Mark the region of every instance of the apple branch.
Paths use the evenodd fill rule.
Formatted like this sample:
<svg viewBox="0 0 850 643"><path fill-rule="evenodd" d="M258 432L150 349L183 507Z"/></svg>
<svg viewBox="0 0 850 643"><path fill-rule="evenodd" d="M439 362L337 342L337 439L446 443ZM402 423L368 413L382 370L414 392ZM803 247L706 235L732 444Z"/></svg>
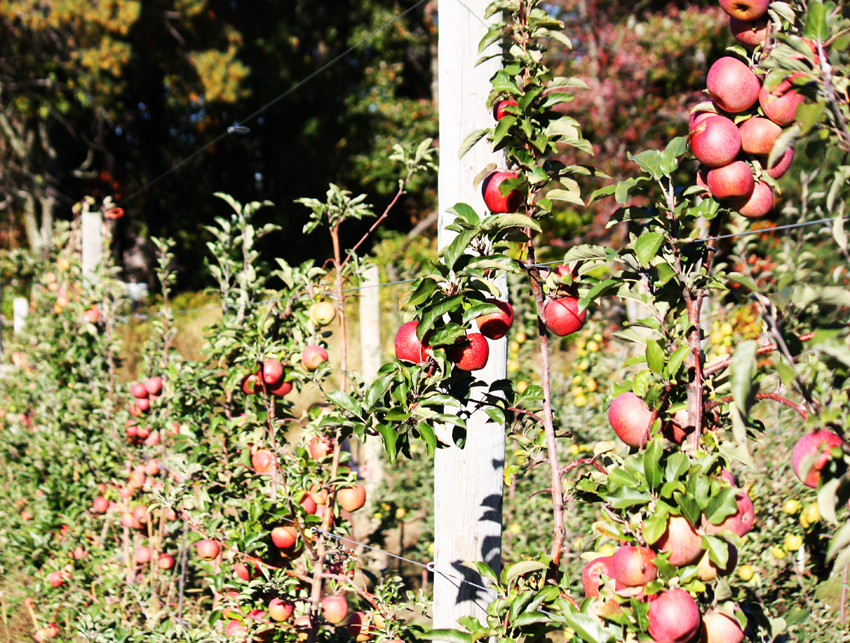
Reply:
<svg viewBox="0 0 850 643"><path fill-rule="evenodd" d="M703 375L708 376L729 367L731 361L731 357L728 357L723 360L714 364L707 366L703 371ZM776 344L769 343L759 347L756 351L756 356L761 355L768 354L778 349L777 348ZM808 333L798 337L798 340L803 341L809 341L814 337L814 333Z"/></svg>
<svg viewBox="0 0 850 643"><path fill-rule="evenodd" d="M786 398L775 393L765 392L755 393L755 399L760 401L763 400L772 400L784 405L796 411L804 420L808 418L808 412L805 403L796 403ZM733 396L726 396L705 405L705 410L709 411L722 405L733 401Z"/></svg>
<svg viewBox="0 0 850 643"><path fill-rule="evenodd" d="M608 475L607 469L594 458L584 458L578 459L568 465L565 466L560 469L560 475L562 476L578 467L580 464L590 464L603 474Z"/></svg>

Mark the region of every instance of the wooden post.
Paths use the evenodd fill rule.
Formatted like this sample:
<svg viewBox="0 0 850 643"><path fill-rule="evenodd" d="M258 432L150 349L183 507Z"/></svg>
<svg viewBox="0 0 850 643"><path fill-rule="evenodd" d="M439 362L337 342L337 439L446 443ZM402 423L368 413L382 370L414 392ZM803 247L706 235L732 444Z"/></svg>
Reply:
<svg viewBox="0 0 850 643"><path fill-rule="evenodd" d="M505 427L491 422L484 412L478 412L469 420L466 447L462 450L454 446L438 449L435 460L435 563L433 620L435 629L457 627L458 618L465 615L481 616L494 595L457 580L459 576L479 585L484 584L480 576L460 564L466 561L484 561L498 573L500 567ZM440 217L439 248L449 244L454 235L445 229L453 220L447 209L460 202L468 203L482 215L488 214L479 190L473 188L473 179L489 163L504 164L504 155L491 153L487 140L482 140L462 160L457 157L462 140L473 131L494 124L486 103L491 87L489 80L501 65L498 57L475 68L479 42L488 29L483 17L490 0L439 0L439 23L440 166L438 182L438 196ZM507 341L503 339L490 343L490 356L487 366L475 374L479 379L489 382L506 377Z"/></svg>
<svg viewBox="0 0 850 643"><path fill-rule="evenodd" d="M102 218L100 210L90 211L85 203L81 216L82 240L82 258L81 258L83 281L93 285L97 282L97 271L101 262L102 244Z"/></svg>
<svg viewBox="0 0 850 643"><path fill-rule="evenodd" d="M23 297L17 297L13 299L13 329L15 334L20 334L24 328L29 309L29 303L27 299Z"/></svg>

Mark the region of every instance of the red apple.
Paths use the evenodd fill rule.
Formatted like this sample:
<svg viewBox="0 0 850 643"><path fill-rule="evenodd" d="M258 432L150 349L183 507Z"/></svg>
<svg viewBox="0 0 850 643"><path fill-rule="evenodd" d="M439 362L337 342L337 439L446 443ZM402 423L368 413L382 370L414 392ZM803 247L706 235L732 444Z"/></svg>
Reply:
<svg viewBox="0 0 850 643"><path fill-rule="evenodd" d="M631 545L623 545L612 555L611 568L614 579L626 587L636 587L645 585L657 577L657 569L652 560L656 558L656 553L649 548Z"/></svg>
<svg viewBox="0 0 850 643"><path fill-rule="evenodd" d="M702 629L700 635L700 643L741 643L744 638L744 633L737 620L731 618L720 612L709 612L702 618Z"/></svg>
<svg viewBox="0 0 850 643"><path fill-rule="evenodd" d="M281 549L289 549L295 545L297 538L297 531L295 527L283 526L272 529L271 536L274 545Z"/></svg>
<svg viewBox="0 0 850 643"><path fill-rule="evenodd" d="M648 631L653 640L657 643L688 643L693 640L699 631L701 618L699 609L696 603L689 593L681 589L671 589L658 595L651 601L648 614L649 624Z"/></svg>
<svg viewBox="0 0 850 643"><path fill-rule="evenodd" d="M579 298L570 296L566 296L550 300L544 308L544 319L546 327L554 334L558 336L567 336L581 329L585 323L587 312L586 310L579 312Z"/></svg>
<svg viewBox="0 0 850 643"><path fill-rule="evenodd" d="M608 416L609 422L617 435L626 445L637 448L644 446L649 439L652 420L652 412L643 400L631 392L625 392L616 397L609 408Z"/></svg>
<svg viewBox="0 0 850 643"><path fill-rule="evenodd" d="M713 167L725 165L733 161L741 150L741 139L739 130L733 121L725 116L717 115L712 115L699 121L691 132L690 141L691 150L696 158L706 166Z"/></svg>
<svg viewBox="0 0 850 643"><path fill-rule="evenodd" d="M319 436L314 436L309 443L309 450L311 457L315 460L320 460L333 452L333 445L331 441L326 438Z"/></svg>
<svg viewBox="0 0 850 643"><path fill-rule="evenodd" d="M263 390L263 386L261 374L258 372L249 374L245 377L242 383L242 388L243 392L250 395L261 394Z"/></svg>
<svg viewBox="0 0 850 643"><path fill-rule="evenodd" d="M220 552L220 545L217 541L209 539L203 539L196 544L197 553L202 560L211 560L216 558Z"/></svg>
<svg viewBox="0 0 850 643"><path fill-rule="evenodd" d="M62 573L58 571L54 571L47 576L48 583L53 587L59 587L64 584L64 580L62 576Z"/></svg>
<svg viewBox="0 0 850 643"><path fill-rule="evenodd" d="M489 339L496 340L506 336L512 325L514 315L512 307L508 302L494 299L487 299L486 302L494 305L499 308L499 312L486 314L479 317L476 320L478 328L482 335Z"/></svg>
<svg viewBox="0 0 850 643"><path fill-rule="evenodd" d="M89 322L93 324L97 323L100 317L101 313L99 307L95 305L93 305L84 312L84 318Z"/></svg>
<svg viewBox="0 0 850 643"><path fill-rule="evenodd" d="M135 549L134 556L134 560L138 563L142 564L150 562L151 558L151 551L148 547L140 546Z"/></svg>
<svg viewBox="0 0 850 643"><path fill-rule="evenodd" d="M604 575L610 578L614 578L611 556L602 556L594 559L585 566L582 573L582 584L586 596L596 598L599 594L599 588L602 583L601 575Z"/></svg>
<svg viewBox="0 0 850 643"><path fill-rule="evenodd" d="M711 116L718 115L718 107L712 100L707 100L699 103L691 109L689 120L689 132L694 132L696 125Z"/></svg>
<svg viewBox="0 0 850 643"><path fill-rule="evenodd" d="M748 21L755 20L763 16L767 11L770 0L720 0L720 6L727 14L740 20L744 20Z"/></svg>
<svg viewBox="0 0 850 643"><path fill-rule="evenodd" d="M485 204L492 213L510 213L517 212L523 204L524 200L523 194L518 190L514 189L503 195L499 188L502 183L506 180L519 178L516 173L504 171L494 171L482 182L482 188Z"/></svg>
<svg viewBox="0 0 850 643"><path fill-rule="evenodd" d="M132 511L132 515L134 519L141 524L146 524L148 521L148 513L146 505L136 505Z"/></svg>
<svg viewBox="0 0 850 643"><path fill-rule="evenodd" d="M96 498L93 503L93 511L100 514L104 514L108 511L109 503L107 499L101 496Z"/></svg>
<svg viewBox="0 0 850 643"><path fill-rule="evenodd" d="M739 128L742 141L742 148L746 153L756 155L769 155L773 147L776 140L782 131L781 127L767 118L753 117L741 124Z"/></svg>
<svg viewBox="0 0 850 643"><path fill-rule="evenodd" d="M322 615L329 623L336 624L340 623L345 620L348 614L348 605L346 600L342 595L334 594L325 597L321 602L321 607Z"/></svg>
<svg viewBox="0 0 850 643"><path fill-rule="evenodd" d="M732 202L732 207L740 214L748 218L760 218L768 214L774 205L774 196L772 188L765 183L759 181L755 183L752 194L747 198L746 197Z"/></svg>
<svg viewBox="0 0 850 643"><path fill-rule="evenodd" d="M275 389L279 387L283 381L284 377L284 368L280 361L274 358L269 358L264 361L262 369L262 378L268 389Z"/></svg>
<svg viewBox="0 0 850 643"><path fill-rule="evenodd" d="M715 199L721 200L726 199L747 198L752 194L755 182L751 168L745 161L735 161L723 166L711 168L707 173L707 181L710 192Z"/></svg>
<svg viewBox="0 0 850 643"><path fill-rule="evenodd" d="M137 382L132 385L131 390L131 394L138 399L148 398L148 392L144 385L144 384Z"/></svg>
<svg viewBox="0 0 850 643"><path fill-rule="evenodd" d="M302 364L305 369L312 372L318 369L322 363L328 361L328 353L326 349L318 345L312 344L305 347L302 353Z"/></svg>
<svg viewBox="0 0 850 643"><path fill-rule="evenodd" d="M777 179L784 175L790 167L793 161L794 156L794 152L793 148L788 148L780 159L775 163L773 167L768 167L767 163L768 159L766 158L760 159L762 167L767 175L774 179Z"/></svg>
<svg viewBox="0 0 850 643"><path fill-rule="evenodd" d="M256 473L261 474L268 474L274 469L274 455L268 450L264 449L260 449L251 456L252 465Z"/></svg>
<svg viewBox="0 0 850 643"><path fill-rule="evenodd" d="M505 99L500 101L495 105L494 110L494 117L497 121L501 119L506 113L505 109L509 106L518 106L518 102L512 99Z"/></svg>
<svg viewBox="0 0 850 643"><path fill-rule="evenodd" d="M729 28L734 38L739 42L749 48L754 48L766 41L767 34L768 19L765 15L756 20L741 20L733 16L729 16Z"/></svg>
<svg viewBox="0 0 850 643"><path fill-rule="evenodd" d="M742 537L752 529L754 521L754 507L752 501L746 492L740 491L735 497L738 509L737 513L730 516L725 519L718 525L707 522L705 526L705 532L708 534L716 534L727 529Z"/></svg>
<svg viewBox="0 0 850 643"><path fill-rule="evenodd" d="M59 636L60 630L58 624L54 623L49 623L45 629L46 633L49 638L55 638Z"/></svg>
<svg viewBox="0 0 850 643"><path fill-rule="evenodd" d="M788 80L784 80L769 92L766 86L761 88L758 97L759 103L766 116L775 123L781 126L786 126L792 124L796 117L797 106L804 101L804 97L792 88L792 84Z"/></svg>
<svg viewBox="0 0 850 643"><path fill-rule="evenodd" d="M708 187L707 180L707 174L710 168L702 165L700 165L697 170L695 177L695 184L700 187L704 190L705 194L701 195L705 197L710 196L710 191Z"/></svg>
<svg viewBox="0 0 850 643"><path fill-rule="evenodd" d="M358 611L350 615L346 625L346 630L349 636L353 637L357 643L362 643L372 638L369 625L369 621L366 615L362 612Z"/></svg>
<svg viewBox="0 0 850 643"><path fill-rule="evenodd" d="M416 335L416 330L418 325L418 321L411 321L402 325L398 331L395 340L395 350L396 358L401 361L413 363L419 363L423 362L427 359L426 350L428 346L423 345Z"/></svg>
<svg viewBox="0 0 850 643"><path fill-rule="evenodd" d="M246 629L242 623L238 620L233 619L229 621L226 627L225 632L225 636L231 638L246 634Z"/></svg>
<svg viewBox="0 0 850 643"><path fill-rule="evenodd" d="M687 519L681 516L669 516L667 528L662 536L654 545L659 552L670 552L668 563L677 567L681 567L695 563L700 559L704 551L701 544L701 537Z"/></svg>
<svg viewBox="0 0 850 643"><path fill-rule="evenodd" d="M158 395L162 392L163 386L163 381L161 376L155 376L150 378L145 382L144 386L146 390L149 395Z"/></svg>
<svg viewBox="0 0 850 643"><path fill-rule="evenodd" d="M844 444L844 440L836 434L824 429L805 435L797 441L792 454L792 466L795 474L802 483L811 488L817 488L820 480L822 470L832 458L831 449L835 447L840 447ZM801 470L803 461L812 456L816 456L804 479Z"/></svg>
<svg viewBox="0 0 850 643"><path fill-rule="evenodd" d="M293 387L292 383L288 381L283 381L278 387L269 391L269 393L273 395L278 397L282 397L286 395L292 391Z"/></svg>
<svg viewBox="0 0 850 643"><path fill-rule="evenodd" d="M268 612L271 619L277 622L283 622L288 620L292 616L294 609L294 603L287 599L273 598L268 605Z"/></svg>
<svg viewBox="0 0 850 643"><path fill-rule="evenodd" d="M717 60L711 67L708 73L706 84L710 96L722 110L732 113L738 113L750 108L758 100L761 83L754 73L746 64L735 58L726 56Z"/></svg>
<svg viewBox="0 0 850 643"><path fill-rule="evenodd" d="M307 514L312 515L316 514L317 510L317 504L312 496L307 492L303 492L299 504L304 510Z"/></svg>
<svg viewBox="0 0 850 643"><path fill-rule="evenodd" d="M238 562L234 564L234 575L238 578L242 580L247 582L251 580L254 575L254 571L256 568L256 564L253 565L253 569L243 562Z"/></svg>
<svg viewBox="0 0 850 643"><path fill-rule="evenodd" d="M688 425L688 413L686 409L682 409L674 414L673 421L666 421L662 423L661 430L662 435L669 440L677 444L681 445L689 434L693 432L694 427Z"/></svg>
<svg viewBox="0 0 850 643"><path fill-rule="evenodd" d="M175 564L175 558L170 554L164 553L161 554L157 564L159 568L164 570L168 570L173 568Z"/></svg>
<svg viewBox="0 0 850 643"><path fill-rule="evenodd" d="M356 485L349 488L342 488L337 491L336 498L341 507L348 512L353 512L358 510L364 506L366 499L366 489L361 485Z"/></svg>
<svg viewBox="0 0 850 643"><path fill-rule="evenodd" d="M447 359L459 369L465 371L473 371L483 369L489 358L489 346L485 337L479 333L468 333L465 337L458 340L446 351Z"/></svg>

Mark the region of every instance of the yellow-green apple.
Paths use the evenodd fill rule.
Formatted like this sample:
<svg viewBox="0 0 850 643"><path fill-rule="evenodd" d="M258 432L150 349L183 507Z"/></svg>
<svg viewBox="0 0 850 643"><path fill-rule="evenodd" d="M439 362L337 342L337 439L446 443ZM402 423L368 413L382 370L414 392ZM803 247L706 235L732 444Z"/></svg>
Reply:
<svg viewBox="0 0 850 643"><path fill-rule="evenodd" d="M430 347L425 345L418 339L417 334L418 321L410 321L402 325L398 331L395 340L395 357L401 361L413 363L419 363L424 362L427 358L426 349Z"/></svg>
<svg viewBox="0 0 850 643"><path fill-rule="evenodd" d="M710 192L715 199L721 200L725 199L748 198L752 193L755 183L751 167L746 161L737 160L723 166L711 168L707 173L707 181Z"/></svg>
<svg viewBox="0 0 850 643"><path fill-rule="evenodd" d="M585 594L588 597L596 598L599 594L599 587L603 582L601 578L603 575L609 578L614 578L611 556L602 556L594 559L585 566L582 573L582 583Z"/></svg>
<svg viewBox="0 0 850 643"><path fill-rule="evenodd" d="M758 117L753 117L741 124L739 128L741 136L743 151L749 154L758 155L769 155L774 146L776 140L782 132L782 128L772 121L766 118Z"/></svg>
<svg viewBox="0 0 850 643"><path fill-rule="evenodd" d="M844 444L844 440L836 434L826 429L822 429L805 435L798 440L792 453L792 466L795 474L804 485L813 488L818 486L823 468L833 457L831 452L832 448L839 448ZM811 465L807 471L803 471L804 462Z"/></svg>
<svg viewBox="0 0 850 643"><path fill-rule="evenodd" d="M271 537L274 544L281 549L289 549L295 545L297 538L297 531L295 527L285 526L281 526L273 529L271 533Z"/></svg>
<svg viewBox="0 0 850 643"><path fill-rule="evenodd" d="M163 381L161 376L155 376L150 378L145 382L144 386L146 390L149 395L160 395L162 391L163 387Z"/></svg>
<svg viewBox="0 0 850 643"><path fill-rule="evenodd" d="M648 631L653 640L657 643L688 643L694 639L699 631L701 620L700 611L695 601L687 591L675 588L654 596L651 600L648 615L649 624Z"/></svg>
<svg viewBox="0 0 850 643"><path fill-rule="evenodd" d="M337 490L336 498L342 508L348 512L352 512L356 511L364 506L366 498L366 489L361 485L354 486Z"/></svg>
<svg viewBox="0 0 850 643"><path fill-rule="evenodd" d="M735 211L747 218L760 218L768 214L774 205L774 194L772 188L763 182L757 181L750 196L731 202Z"/></svg>
<svg viewBox="0 0 850 643"><path fill-rule="evenodd" d="M174 566L176 561L173 555L165 553L160 555L157 565L160 569L167 570L172 569Z"/></svg>
<svg viewBox="0 0 850 643"><path fill-rule="evenodd" d="M753 48L765 42L767 34L768 19L765 15L756 20L741 20L729 15L729 27L732 34L735 39L746 47Z"/></svg>
<svg viewBox="0 0 850 643"><path fill-rule="evenodd" d="M720 0L720 7L730 16L743 20L755 20L763 16L767 11L770 0Z"/></svg>
<svg viewBox="0 0 850 643"><path fill-rule="evenodd" d="M544 308L544 321L548 330L558 336L567 336L581 329L585 323L587 312L586 310L579 311L579 298L567 295L549 301Z"/></svg>
<svg viewBox="0 0 850 643"><path fill-rule="evenodd" d="M700 559L704 551L701 542L702 538L687 519L681 516L672 516L668 518L667 528L659 540L653 546L660 552L670 552L667 562L677 567L681 567L695 563Z"/></svg>
<svg viewBox="0 0 850 643"><path fill-rule="evenodd" d="M271 619L277 622L283 622L289 620L293 613L295 607L293 602L287 599L275 598L268 603L268 612Z"/></svg>
<svg viewBox="0 0 850 643"><path fill-rule="evenodd" d="M725 165L733 161L741 151L741 139L739 130L732 120L722 115L712 115L697 122L691 132L690 141L691 151L697 159L706 166L713 167Z"/></svg>
<svg viewBox="0 0 850 643"><path fill-rule="evenodd" d="M512 307L508 302L494 299L486 299L486 303L494 305L500 310L498 312L490 313L480 316L476 320L478 328L482 335L490 339L496 340L506 336L512 325L514 314Z"/></svg>
<svg viewBox="0 0 850 643"><path fill-rule="evenodd" d="M766 85L762 87L758 97L759 103L765 115L772 121L781 126L791 125L795 120L798 105L805 100L794 88L789 80L784 80L769 91Z"/></svg>
<svg viewBox="0 0 850 643"><path fill-rule="evenodd" d="M216 558L220 552L220 545L217 541L210 539L201 539L196 545L197 555L204 560L211 560Z"/></svg>
<svg viewBox="0 0 850 643"><path fill-rule="evenodd" d="M700 643L741 643L744 638L744 633L738 621L720 612L709 612L702 618L702 629L700 635Z"/></svg>
<svg viewBox="0 0 850 643"><path fill-rule="evenodd" d="M482 190L485 204L490 211L494 213L510 213L517 212L522 205L524 200L523 195L519 190L515 189L510 190L504 195L500 189L500 187L505 180L518 179L518 174L506 171L494 171L482 182Z"/></svg>
<svg viewBox="0 0 850 643"><path fill-rule="evenodd" d="M652 412L643 400L632 392L625 392L616 397L609 408L608 415L609 422L620 440L630 447L643 447L649 439L652 420Z"/></svg>
<svg viewBox="0 0 850 643"><path fill-rule="evenodd" d="M311 306L309 315L314 322L315 323L320 326L325 326L330 324L336 316L336 310L333 304L330 302L321 301L316 303Z"/></svg>
<svg viewBox="0 0 850 643"><path fill-rule="evenodd" d="M279 387L284 378L284 369L282 364L277 358L268 358L263 362L262 371L262 379L263 381L269 389L274 389Z"/></svg>
<svg viewBox="0 0 850 643"><path fill-rule="evenodd" d="M328 361L328 351L323 347L318 345L312 344L306 346L302 352L302 364L306 370L311 371L311 372L317 370L322 363Z"/></svg>
<svg viewBox="0 0 850 643"><path fill-rule="evenodd" d="M503 99L496 104L494 108L494 118L497 120L501 120L502 117L507 113L506 109L510 106L518 107L518 101L511 99Z"/></svg>
<svg viewBox="0 0 850 643"><path fill-rule="evenodd" d="M348 605L345 597L339 594L334 594L325 597L321 602L321 609L322 615L329 623L338 624L345 620L348 614Z"/></svg>
<svg viewBox="0 0 850 643"><path fill-rule="evenodd" d="M723 543L726 545L728 554L727 563L724 568L719 568L710 558L709 553L706 551L697 564L697 570L698 578L704 582L709 582L714 580L719 576L727 576L736 568L738 560L737 548L733 545L729 543Z"/></svg>
<svg viewBox="0 0 850 643"><path fill-rule="evenodd" d="M257 474L269 474L273 469L274 458L272 453L268 450L264 449L259 449L251 457L252 466Z"/></svg>
<svg viewBox="0 0 850 643"><path fill-rule="evenodd" d="M459 369L465 371L473 371L483 369L489 358L489 346L486 338L481 333L468 333L465 337L458 340L446 351L447 359Z"/></svg>
<svg viewBox="0 0 850 643"><path fill-rule="evenodd" d="M657 577L657 569L652 561L656 558L656 553L649 548L632 545L624 545L619 547L612 557L611 568L614 579L626 587L636 587L646 585Z"/></svg>
<svg viewBox="0 0 850 643"><path fill-rule="evenodd" d="M750 108L758 100L761 87L761 83L752 70L743 62L730 56L726 56L716 60L709 70L706 83L709 95L722 110L732 113L738 113Z"/></svg>

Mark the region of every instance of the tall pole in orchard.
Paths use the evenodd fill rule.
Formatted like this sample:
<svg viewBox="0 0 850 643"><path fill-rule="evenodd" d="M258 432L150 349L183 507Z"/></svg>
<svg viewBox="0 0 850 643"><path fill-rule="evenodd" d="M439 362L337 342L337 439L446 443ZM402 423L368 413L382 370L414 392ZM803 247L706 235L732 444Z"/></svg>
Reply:
<svg viewBox="0 0 850 643"><path fill-rule="evenodd" d="M464 450L454 446L438 449L435 460L435 530L434 629L457 627L458 618L465 615L481 616L494 595L457 580L463 578L482 586L482 577L460 564L466 561L484 561L498 573L500 568L505 426L491 422L483 411L478 411L468 421L467 441ZM501 65L498 57L475 68L478 57L478 44L488 29L483 17L490 0L438 0L439 125L440 165L438 182L439 222L438 244L441 249L448 245L455 235L446 229L454 217L447 210L459 202L468 203L483 217L487 212L480 189L472 187L474 179L489 163L504 164L504 155L491 153L487 140L482 140L462 158L458 160L458 150L469 132L492 125L492 117L487 108L487 99L491 89L489 80ZM490 357L486 367L474 373L477 378L489 383L506 377L507 339L490 341ZM499 285L506 297L506 282L503 278Z"/></svg>

